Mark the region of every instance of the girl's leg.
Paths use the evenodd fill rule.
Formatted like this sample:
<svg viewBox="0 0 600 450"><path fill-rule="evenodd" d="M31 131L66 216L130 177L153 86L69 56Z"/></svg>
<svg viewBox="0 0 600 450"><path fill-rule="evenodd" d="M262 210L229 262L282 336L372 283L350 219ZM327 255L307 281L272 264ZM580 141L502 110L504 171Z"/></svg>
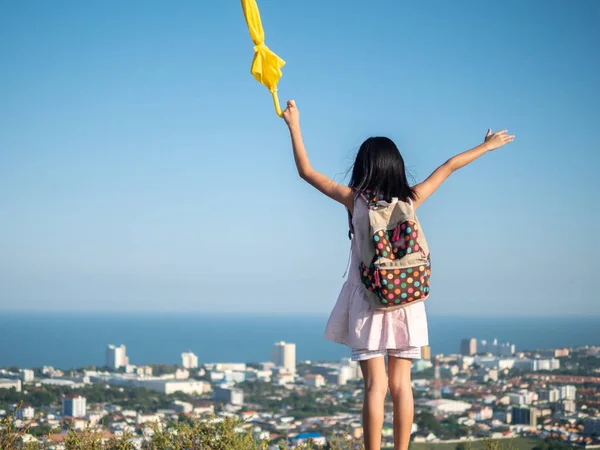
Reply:
<svg viewBox="0 0 600 450"><path fill-rule="evenodd" d="M394 410L393 416L394 426L394 450L407 450L409 446L414 415L413 393L411 383L411 359L393 356L388 353L388 368L389 384Z"/></svg>
<svg viewBox="0 0 600 450"><path fill-rule="evenodd" d="M365 450L380 450L381 446L382 429L384 420L384 403L387 392L387 380L384 357L380 351L377 356L366 359L360 360L360 365L364 380L363 428L364 438Z"/></svg>

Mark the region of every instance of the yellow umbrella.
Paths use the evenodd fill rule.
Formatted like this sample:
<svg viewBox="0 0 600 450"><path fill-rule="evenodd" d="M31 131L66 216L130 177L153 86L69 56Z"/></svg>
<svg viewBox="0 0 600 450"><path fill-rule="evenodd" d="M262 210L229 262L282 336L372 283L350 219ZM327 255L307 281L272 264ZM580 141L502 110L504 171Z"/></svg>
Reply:
<svg viewBox="0 0 600 450"><path fill-rule="evenodd" d="M270 50L264 43L264 32L256 0L241 0L242 6L251 37L255 45L254 49L255 53L251 68L251 72L256 80L268 88L272 95L277 114L281 117L282 115L277 93L277 83L282 75L281 68L285 65L285 61Z"/></svg>

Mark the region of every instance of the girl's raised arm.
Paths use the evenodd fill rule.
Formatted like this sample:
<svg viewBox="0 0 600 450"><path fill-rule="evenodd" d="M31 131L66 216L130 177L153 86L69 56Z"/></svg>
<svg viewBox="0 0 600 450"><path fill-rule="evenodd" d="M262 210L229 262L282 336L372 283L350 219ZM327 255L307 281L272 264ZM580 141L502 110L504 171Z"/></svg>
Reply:
<svg viewBox="0 0 600 450"><path fill-rule="evenodd" d="M484 142L478 146L457 155L453 157L440 166L423 182L414 186L416 197L414 204L415 209L437 190L442 183L447 179L450 174L468 164L489 151L497 149L514 140L514 135L507 135L508 130L503 130L493 133L488 129Z"/></svg>
<svg viewBox="0 0 600 450"><path fill-rule="evenodd" d="M283 112L283 117L290 131L295 161L299 176L324 194L341 203L352 212L353 208L354 196L352 189L347 186L341 185L335 182L326 176L316 171L312 168L305 149L299 123L299 112L293 100L287 101L287 107Z"/></svg>

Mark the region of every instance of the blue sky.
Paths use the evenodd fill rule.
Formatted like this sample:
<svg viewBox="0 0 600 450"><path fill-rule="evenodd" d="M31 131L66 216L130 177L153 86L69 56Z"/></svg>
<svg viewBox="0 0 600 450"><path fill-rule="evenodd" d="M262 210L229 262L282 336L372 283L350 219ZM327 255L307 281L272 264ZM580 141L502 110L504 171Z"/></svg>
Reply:
<svg viewBox="0 0 600 450"><path fill-rule="evenodd" d="M309 187L296 176L286 127L274 114L269 93L249 75L253 48L238 1L108 1L82 2L57 0L52 2L1 2L0 12L0 310L176 311L328 314L336 299L348 256L345 210ZM279 87L281 99L295 98L301 111L305 141L314 167L341 182L361 141L372 135L388 135L398 143L416 183L452 155L478 144L488 128L507 128L517 136L516 142L457 172L419 211L432 250L433 284L428 313L440 315L600 315L596 278L599 268L599 183L600 63L600 3L595 1L417 2L376 1L368 2L261 0L259 4L269 46L287 61Z"/></svg>

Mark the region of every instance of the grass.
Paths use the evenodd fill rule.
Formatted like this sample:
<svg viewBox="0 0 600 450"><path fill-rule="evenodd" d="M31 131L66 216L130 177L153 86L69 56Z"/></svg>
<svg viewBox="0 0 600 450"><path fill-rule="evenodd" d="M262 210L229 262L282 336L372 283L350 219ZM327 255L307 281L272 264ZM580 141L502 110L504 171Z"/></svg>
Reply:
<svg viewBox="0 0 600 450"><path fill-rule="evenodd" d="M531 450L535 445L540 443L539 440L528 438L517 437L512 439L501 439L491 441L495 444L499 444L501 448L509 448L521 450ZM412 450L455 450L460 443L411 443L410 448ZM470 450L482 450L490 448L490 441L489 441L479 440L480 441L465 442L466 447ZM393 447L386 447L381 450L393 450Z"/></svg>

